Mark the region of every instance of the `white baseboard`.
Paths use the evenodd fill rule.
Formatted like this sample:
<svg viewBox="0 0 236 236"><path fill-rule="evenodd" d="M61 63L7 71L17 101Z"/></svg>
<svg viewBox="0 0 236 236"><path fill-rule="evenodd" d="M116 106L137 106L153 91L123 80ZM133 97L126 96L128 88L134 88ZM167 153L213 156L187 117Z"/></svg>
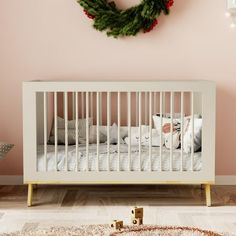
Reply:
<svg viewBox="0 0 236 236"><path fill-rule="evenodd" d="M23 183L23 176L19 175L15 176L11 175L0 175L0 185L22 185ZM216 185L236 185L236 175L219 175L217 176L216 177Z"/></svg>
<svg viewBox="0 0 236 236"><path fill-rule="evenodd" d="M0 185L22 185L23 183L23 176L21 175L0 175Z"/></svg>
<svg viewBox="0 0 236 236"><path fill-rule="evenodd" d="M216 185L236 185L236 175L219 175L217 176L216 177Z"/></svg>

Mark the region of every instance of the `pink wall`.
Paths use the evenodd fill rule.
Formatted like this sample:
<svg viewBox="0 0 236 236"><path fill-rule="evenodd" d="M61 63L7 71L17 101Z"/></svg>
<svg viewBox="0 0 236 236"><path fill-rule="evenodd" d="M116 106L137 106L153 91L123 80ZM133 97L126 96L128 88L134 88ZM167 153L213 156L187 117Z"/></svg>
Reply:
<svg viewBox="0 0 236 236"><path fill-rule="evenodd" d="M148 34L141 34L134 38L120 39L107 38L104 34L97 32L91 28L91 21L85 17L80 7L74 0L0 0L0 7L0 139L16 144L14 149L5 160L0 161L0 173L8 175L22 175L22 93L21 89L22 81L38 79L49 80L118 80L199 79L213 80L217 82L218 91L217 98L217 153L216 168L217 174L236 175L235 141L236 125L236 114L235 110L236 98L236 30L229 29L229 20L224 17L224 13L226 5L226 0L177 0L170 16L161 18L159 28ZM124 0L118 0L120 5L127 6ZM128 4L131 5L140 0L130 0Z"/></svg>

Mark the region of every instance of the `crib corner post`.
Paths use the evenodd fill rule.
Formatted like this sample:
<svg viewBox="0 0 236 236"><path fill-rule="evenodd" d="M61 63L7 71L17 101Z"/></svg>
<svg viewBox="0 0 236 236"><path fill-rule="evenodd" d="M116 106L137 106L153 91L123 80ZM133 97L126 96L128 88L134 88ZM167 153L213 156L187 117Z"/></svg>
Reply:
<svg viewBox="0 0 236 236"><path fill-rule="evenodd" d="M33 192L33 184L28 184L28 193L27 206L30 207L32 206L32 202Z"/></svg>
<svg viewBox="0 0 236 236"><path fill-rule="evenodd" d="M206 206L210 207L211 205L211 185L210 184L206 184L205 187L206 201Z"/></svg>

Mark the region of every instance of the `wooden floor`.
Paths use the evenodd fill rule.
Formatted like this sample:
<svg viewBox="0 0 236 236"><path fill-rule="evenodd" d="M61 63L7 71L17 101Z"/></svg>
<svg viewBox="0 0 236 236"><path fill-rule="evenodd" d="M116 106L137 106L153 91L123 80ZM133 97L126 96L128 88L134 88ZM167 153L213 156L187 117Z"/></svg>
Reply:
<svg viewBox="0 0 236 236"><path fill-rule="evenodd" d="M126 224L130 223L130 209L134 206L140 206L144 207L144 224L176 225L200 227L204 229L236 233L236 186L216 186L212 188L212 197L213 207L209 208L205 206L205 195L203 190L198 186L165 186L160 186L41 186L34 190L34 195L33 199L34 207L29 208L26 206L27 196L27 190L26 186L0 186L0 232L7 232L11 231L31 228L57 226L61 225L66 226L85 224L105 224L109 223L114 219L123 219Z"/></svg>

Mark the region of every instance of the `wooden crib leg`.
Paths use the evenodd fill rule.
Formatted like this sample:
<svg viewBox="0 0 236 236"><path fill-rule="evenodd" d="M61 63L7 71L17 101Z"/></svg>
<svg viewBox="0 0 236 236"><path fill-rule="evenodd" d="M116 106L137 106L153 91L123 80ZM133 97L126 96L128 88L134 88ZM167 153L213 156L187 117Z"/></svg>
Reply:
<svg viewBox="0 0 236 236"><path fill-rule="evenodd" d="M210 184L206 184L205 187L206 200L206 204L209 208L211 205L211 185Z"/></svg>
<svg viewBox="0 0 236 236"><path fill-rule="evenodd" d="M27 203L28 207L31 207L32 205L33 189L33 185L32 184L28 184L28 196Z"/></svg>

